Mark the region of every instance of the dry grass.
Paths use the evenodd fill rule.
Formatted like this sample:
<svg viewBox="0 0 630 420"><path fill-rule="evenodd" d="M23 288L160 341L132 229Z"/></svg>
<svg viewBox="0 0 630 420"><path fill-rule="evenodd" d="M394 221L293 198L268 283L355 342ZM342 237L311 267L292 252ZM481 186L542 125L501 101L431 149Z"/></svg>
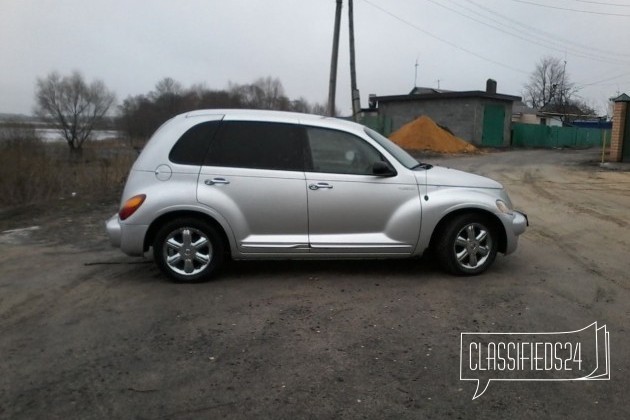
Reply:
<svg viewBox="0 0 630 420"><path fill-rule="evenodd" d="M81 155L69 153L68 146L63 143L45 143L39 139L33 129L23 128L2 128L0 132L0 207L4 207L43 202L75 195L95 197L104 197L119 194L129 170L136 156L136 152L122 142L114 141L93 142L85 145Z"/></svg>

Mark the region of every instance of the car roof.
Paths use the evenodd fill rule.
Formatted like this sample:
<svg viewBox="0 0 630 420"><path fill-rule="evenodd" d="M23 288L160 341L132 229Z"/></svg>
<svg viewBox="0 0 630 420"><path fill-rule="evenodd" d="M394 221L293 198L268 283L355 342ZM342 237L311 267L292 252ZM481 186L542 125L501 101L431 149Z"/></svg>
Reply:
<svg viewBox="0 0 630 420"><path fill-rule="evenodd" d="M223 115L223 121L236 120L234 121L242 120L280 122L320 126L326 127L343 129L351 131L355 131L362 128L362 126L353 122L337 118L311 114L293 112L269 110L243 109L203 109L190 112L177 116L183 118Z"/></svg>

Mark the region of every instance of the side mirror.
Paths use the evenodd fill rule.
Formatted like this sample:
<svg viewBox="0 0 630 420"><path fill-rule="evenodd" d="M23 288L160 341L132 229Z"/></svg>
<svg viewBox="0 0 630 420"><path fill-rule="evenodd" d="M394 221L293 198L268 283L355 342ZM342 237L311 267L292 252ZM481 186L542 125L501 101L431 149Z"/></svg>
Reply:
<svg viewBox="0 0 630 420"><path fill-rule="evenodd" d="M391 177L396 175L397 174L395 170L391 167L389 163L384 161L378 161L373 164L373 166L372 171L374 175L386 177Z"/></svg>

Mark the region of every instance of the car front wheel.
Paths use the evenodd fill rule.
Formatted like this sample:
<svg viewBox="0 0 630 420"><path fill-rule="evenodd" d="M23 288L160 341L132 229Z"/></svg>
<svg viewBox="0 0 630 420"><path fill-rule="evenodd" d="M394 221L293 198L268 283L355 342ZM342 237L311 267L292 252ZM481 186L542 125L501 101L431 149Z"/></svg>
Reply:
<svg viewBox="0 0 630 420"><path fill-rule="evenodd" d="M224 250L223 242L213 227L205 221L193 218L181 218L167 223L158 231L153 244L154 258L161 271L174 281L191 283L208 280L223 262Z"/></svg>
<svg viewBox="0 0 630 420"><path fill-rule="evenodd" d="M484 272L493 262L497 253L498 238L494 224L484 216L472 214L464 214L453 219L441 233L436 246L437 256L443 268L454 274L463 275L475 275Z"/></svg>

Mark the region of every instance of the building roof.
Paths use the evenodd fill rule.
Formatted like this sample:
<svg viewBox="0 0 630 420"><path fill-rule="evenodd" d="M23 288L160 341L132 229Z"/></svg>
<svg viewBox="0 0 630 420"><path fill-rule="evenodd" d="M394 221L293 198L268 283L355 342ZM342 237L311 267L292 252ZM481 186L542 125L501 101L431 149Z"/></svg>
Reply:
<svg viewBox="0 0 630 420"><path fill-rule="evenodd" d="M587 116L591 115L587 112L584 112L581 108L575 105L571 104L548 104L540 109L540 114L548 115L553 116Z"/></svg>
<svg viewBox="0 0 630 420"><path fill-rule="evenodd" d="M630 102L630 95L629 97L626 93L622 94L618 97L612 100L615 102Z"/></svg>
<svg viewBox="0 0 630 420"><path fill-rule="evenodd" d="M433 90L435 93L426 93L402 95L380 96L375 97L376 101L381 102L393 102L416 101L424 101L440 99L452 99L475 98L491 99L496 100L510 102L520 101L522 97L495 93L491 93L484 91L441 91Z"/></svg>
<svg viewBox="0 0 630 420"><path fill-rule="evenodd" d="M535 108L530 107L522 101L515 101L512 108L512 112L513 114L534 115L538 114L539 111Z"/></svg>
<svg viewBox="0 0 630 420"><path fill-rule="evenodd" d="M411 95L426 94L439 93L450 92L452 91L442 89L438 89L427 87L414 87L409 93Z"/></svg>

